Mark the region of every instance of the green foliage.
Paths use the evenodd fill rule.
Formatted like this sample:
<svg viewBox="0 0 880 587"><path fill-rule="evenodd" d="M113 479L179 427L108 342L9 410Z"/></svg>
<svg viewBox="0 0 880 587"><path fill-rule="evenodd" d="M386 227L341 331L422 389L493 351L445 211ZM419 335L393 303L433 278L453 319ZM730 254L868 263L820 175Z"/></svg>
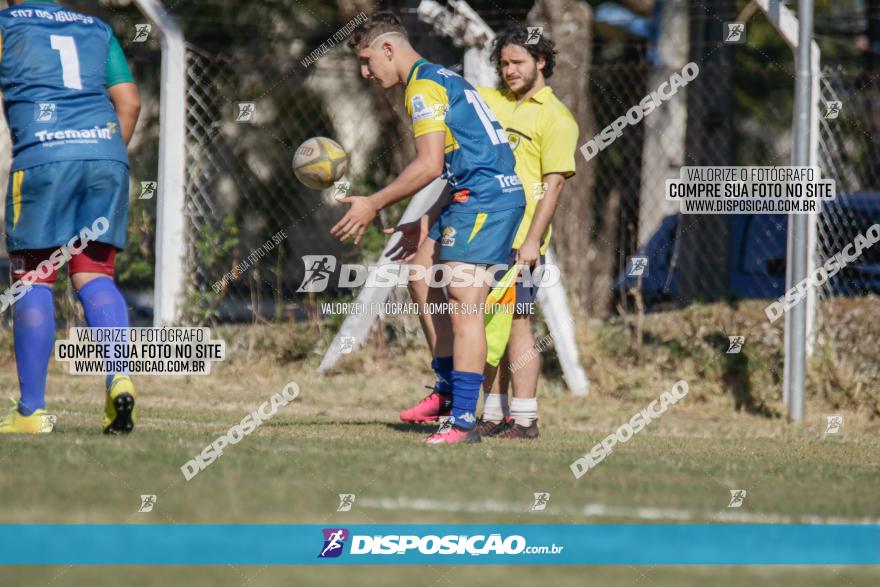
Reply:
<svg viewBox="0 0 880 587"><path fill-rule="evenodd" d="M319 0L254 0L247 2L208 2L192 0L182 0L174 5L174 13L185 32L188 42L210 50L227 49L234 46L237 54L265 55L269 50L289 59L291 42L298 38L305 41L304 56L334 33L342 24L338 19L338 10L336 3Z"/></svg>
<svg viewBox="0 0 880 587"><path fill-rule="evenodd" d="M225 216L219 229L209 225L205 225L193 235L192 246L203 279L199 284L192 286L183 307L183 322L201 325L210 323L216 319L218 309L228 287L228 282L223 284L217 292L210 284L217 283L238 264L239 227L234 216ZM233 272L233 278L238 276Z"/></svg>
<svg viewBox="0 0 880 587"><path fill-rule="evenodd" d="M367 228L360 243L361 255L361 260L366 262L373 261L378 258L384 248L388 237L382 231L382 229L374 224Z"/></svg>
<svg viewBox="0 0 880 587"><path fill-rule="evenodd" d="M55 304L56 320L56 325L62 328L66 331L70 328L84 323L84 314L73 287L67 269L57 272L57 279L53 286L53 295Z"/></svg>
<svg viewBox="0 0 880 587"><path fill-rule="evenodd" d="M302 361L308 358L309 354L315 351L320 347L325 345L322 339L321 330L312 323L289 321L288 326L288 332L279 346L275 348L277 360L283 364Z"/></svg>
<svg viewBox="0 0 880 587"><path fill-rule="evenodd" d="M155 253L153 245L155 239L155 219L150 212L147 200L134 199L130 205L127 242L125 249L116 258L116 277L118 281L130 286L149 286L154 282Z"/></svg>
<svg viewBox="0 0 880 587"><path fill-rule="evenodd" d="M790 130L794 99L793 58L792 53L772 24L759 12L747 23L747 43L733 47L734 69L734 85L736 149L736 161L744 164L775 160L780 154L775 151L774 139Z"/></svg>

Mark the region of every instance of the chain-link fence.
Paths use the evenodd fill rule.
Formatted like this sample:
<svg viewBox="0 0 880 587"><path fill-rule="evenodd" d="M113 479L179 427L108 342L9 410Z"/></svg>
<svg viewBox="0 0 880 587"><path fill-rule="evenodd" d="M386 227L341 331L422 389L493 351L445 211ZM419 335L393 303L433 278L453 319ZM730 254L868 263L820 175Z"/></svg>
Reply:
<svg viewBox="0 0 880 587"><path fill-rule="evenodd" d="M685 165L785 165L790 163L794 70L790 51L759 14L749 22L750 45L726 45L695 33L702 17L693 5L686 16L692 24L676 33L688 43L674 67L651 57L658 47L645 39L601 34L594 40L586 70L592 131L600 131L635 105L690 59L700 63L700 76L638 125L629 126L588 168L592 177L580 194L567 187L564 200L589 200L589 217L580 219L589 233L590 278L595 281L584 307L593 316L685 306L692 302L731 299L772 299L784 293L787 219L782 215L683 215L663 197L664 181ZM379 251L384 237L373 229L364 252L340 245L328 232L343 211L329 194L307 189L292 174L291 157L298 144L312 136L330 136L342 144L352 158L348 176L353 193L367 193L386 184L414 153L398 94L383 95L360 79L353 56L340 44L306 67L291 59L277 59L282 36L272 40L271 50L239 52L212 41L210 51L189 44L187 54L187 154L188 288L183 310L187 320L198 322L279 318L310 313L316 301L296 292L304 273L301 257L310 254L332 254L344 262L360 255L368 259ZM818 216L817 264L841 250L878 217L873 204L878 182L875 99L871 75L834 52L823 57L822 103L841 103L838 116L829 116L823 105L819 156L823 174L837 180L838 199ZM154 261L155 201L136 199L140 181L155 180L158 133L158 35L141 44L128 39L139 17L110 8L103 17L114 23L144 93L145 113L131 150L133 190L131 243L122 259L120 278L147 319ZM830 301L851 300L878 289L873 269L878 253L870 249L821 288L816 324L825 331L847 321ZM420 23L411 7L401 9L417 48L430 58L451 66L461 61L461 51ZM474 4L495 30L524 20L529 6L505 9ZM187 17L190 29L218 35L217 23ZM637 278L629 274L634 257L648 256L647 272ZM384 225L393 225L400 208L383 214ZM327 296L345 297L353 292L330 289ZM560 55L558 60L580 62L573 55ZM284 231L279 243L271 239Z"/></svg>
<svg viewBox="0 0 880 587"><path fill-rule="evenodd" d="M188 90L186 207L189 239L191 287L185 314L198 321L215 319L248 320L254 315L277 318L305 308L296 291L303 275L302 256L313 254L334 255L343 260L356 254L330 236L329 229L343 213L332 197L332 189L321 192L307 188L293 177L292 156L298 145L310 137L325 136L335 138L349 153L349 170L345 178L354 190L376 182L406 147L388 139L394 134L383 131L381 118L368 114L364 105L374 100L369 88L359 78L355 61L325 54L308 72L299 67L280 79L277 64L208 53L190 46L187 53ZM277 244L270 238L282 231Z"/></svg>
<svg viewBox="0 0 880 587"><path fill-rule="evenodd" d="M818 218L816 264L820 268L833 257L855 253L855 257L819 288L819 302L816 309L814 362L826 371L821 384L850 389L853 397L870 397L880 377L871 330L878 307L876 294L880 293L880 249L863 240L868 228L880 222L880 169L877 165L878 153L876 109L878 104L875 77L864 71L841 67L826 67L819 83L823 106L820 124L819 160L823 175L836 179L837 200L825 205Z"/></svg>
<svg viewBox="0 0 880 587"><path fill-rule="evenodd" d="M329 194L306 189L291 173L291 155L299 143L312 136L330 136L343 144L353 161L348 178L354 189L376 187L404 162L407 145L400 134L401 119L383 118L375 112L396 99L378 97L360 81L354 60L343 50L335 49L309 69L297 68L279 79L278 65L206 52L191 46L188 51L187 201L190 235L192 289L188 309L190 318L244 319L256 313L270 318L302 307L296 290L304 272L300 258L308 254L346 254L327 231L341 213ZM565 194L566 198L589 197L593 207L591 233L596 236L596 254L611 256L608 300L595 311L600 315L623 306L637 281L640 295L649 305L732 298L769 298L781 295L784 287L786 218L782 215L744 215L738 216L682 215L663 198L665 179L676 176L681 165L786 165L790 162L793 85L792 63L749 64L747 69L730 62L703 64L699 78L653 119L630 127L600 156L592 194ZM820 258L824 258L852 240L851 220L863 199L854 195L874 184L857 163L866 149L858 130L859 111L847 105L838 121L822 120L821 164L827 176L837 178L841 197L820 216ZM593 64L588 73L595 129L602 129L655 89L655 85L676 71L635 59ZM825 295L851 295L871 288L871 279L854 277L854 267L824 288ZM279 230L287 231L287 239L256 264L241 263ZM633 256L648 256L648 271L635 280L628 274ZM769 96L783 96L775 101L748 94L742 79ZM832 81L826 76L822 88L827 101L835 97ZM845 131L847 120L855 131Z"/></svg>
<svg viewBox="0 0 880 587"><path fill-rule="evenodd" d="M863 92L867 81L864 75L854 75L838 68L826 68L820 82L823 112L820 122L820 136L819 157L823 174L836 180L837 200L826 206L818 220L818 263L822 263L840 252L860 234L864 234L871 225L880 222L880 170L875 163L877 152L870 109L874 91ZM857 262L849 265L827 282L821 290L823 298L880 292L880 269L880 249L868 248Z"/></svg>
<svg viewBox="0 0 880 587"><path fill-rule="evenodd" d="M695 302L756 299L763 305L785 293L787 216L781 215L683 215L663 197L665 179L677 176L682 165L787 165L791 162L794 76L791 51L760 13L749 19L746 44L726 44L718 39L724 19L735 17L734 2L690 3L674 34L645 38L631 32L608 32L608 22L596 22L586 55L560 54L557 64L576 63L576 74L586 77L589 119L580 120L583 143L632 108L690 60L700 63L700 76L636 125L630 125L584 169L582 153L575 155L589 182L567 185L556 219L574 215L579 230L588 233L587 246L566 252L558 235L557 251L588 259L591 287L583 296L580 275L562 275L579 285L568 289L578 310L597 318L686 307ZM367 194L387 184L415 154L399 91L385 94L360 78L356 61L342 42L307 66L299 61L351 16L336 8L320 11L284 5L297 18L318 18L311 26L270 26L259 20L259 7L227 12L224 2L210 2L211 14L193 11L194 2L169 3L187 35L187 133L186 156L187 287L182 314L191 323L313 316L318 299L296 292L304 276L303 255L335 255L340 262L374 259L386 238L373 227L361 249L339 244L328 232L344 211L328 192L311 191L294 178L291 162L296 147L310 136L328 136L341 143L351 157L348 175L352 194ZM836 39L819 37L823 48L819 161L824 176L837 181L838 198L818 215L816 261L820 266L880 218L880 138L880 111L874 70ZM130 151L133 190L129 245L119 261L118 276L142 322L150 318L155 260L155 200L139 200L140 182L157 180L160 34L155 29L146 43L133 42L135 26L144 19L133 6L107 0L100 15L114 26L142 91L143 111ZM818 350L862 334L879 287L880 248L870 248L820 288L816 316ZM430 59L456 68L463 51L416 19L414 2L397 2L416 48ZM494 30L525 21L532 3L500 8L491 1L472 5ZM393 226L403 207L394 208L381 216L384 226ZM634 258L648 257L646 272L632 276ZM643 11L641 18L662 27L662 13ZM329 288L324 296L343 300L355 292ZM674 59L657 60L664 48L680 47ZM566 82L558 72L549 85L562 88ZM780 352L777 338L770 337L767 349ZM566 207L576 200L588 202L587 208Z"/></svg>

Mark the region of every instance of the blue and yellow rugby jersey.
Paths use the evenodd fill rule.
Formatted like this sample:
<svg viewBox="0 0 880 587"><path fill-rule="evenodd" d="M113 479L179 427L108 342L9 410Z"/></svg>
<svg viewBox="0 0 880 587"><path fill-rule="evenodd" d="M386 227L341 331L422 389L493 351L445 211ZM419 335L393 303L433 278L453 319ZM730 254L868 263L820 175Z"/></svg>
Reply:
<svg viewBox="0 0 880 587"><path fill-rule="evenodd" d="M13 171L57 161L107 159L128 163L126 148L121 136L117 116L105 88L120 83L133 81L118 42L107 24L95 17L84 15L62 7L50 1L31 1L0 11L0 88L13 145Z"/></svg>
<svg viewBox="0 0 880 587"><path fill-rule="evenodd" d="M418 137L431 132L442 131L446 132L445 170L442 176L451 186L454 197L449 209L459 212L488 212L523 207L525 203L524 191L515 170L515 160L503 128L478 92L457 73L423 59L414 64L407 81L405 95L406 109L412 120L414 136Z"/></svg>

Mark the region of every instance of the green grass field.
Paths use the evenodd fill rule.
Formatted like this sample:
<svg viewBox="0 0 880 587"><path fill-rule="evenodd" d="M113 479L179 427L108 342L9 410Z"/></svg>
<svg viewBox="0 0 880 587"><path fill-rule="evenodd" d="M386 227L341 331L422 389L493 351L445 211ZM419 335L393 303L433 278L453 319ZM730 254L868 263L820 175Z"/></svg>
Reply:
<svg viewBox="0 0 880 587"><path fill-rule="evenodd" d="M738 397L705 391L711 384L692 379L687 397L578 481L568 465L666 389L679 377L689 379L685 368L670 364L653 372L630 371L629 378L644 380L627 395L603 387L609 373L599 373L602 332L584 342L594 386L586 399L565 394L558 378L543 382L541 408L542 440L530 444L488 440L476 446L428 447L418 441L434 427L400 424L396 413L422 397L431 378L421 346L405 352L392 345L378 345L352 357L331 376L315 375L317 352L291 362L274 345L291 334L283 327L227 327L218 331L230 347L230 359L203 378L139 377L139 422L136 432L125 439L101 436L101 377L72 377L53 364L49 381L49 409L59 417L55 433L41 437L0 437L0 520L4 523L474 523L805 522L880 519L880 423L867 411L835 408L817 399L810 402L807 421L797 425L744 409L734 410ZM0 571L0 585L91 585L123 580L128 585L337 585L345 581L360 585L463 585L528 584L547 579L554 585L877 585L880 569L845 567L583 567L571 568L533 567L321 568L227 567L221 568L5 568ZM179 467L291 380L301 387L301 396L189 482L184 479ZM838 435L823 435L826 413L842 413L845 425ZM0 383L12 396L17 384L12 363L5 360ZM545 512L530 512L534 492L550 492L551 500ZM339 493L354 493L358 497L351 512L337 512ZM158 495L153 513L137 513L141 493ZM730 489L747 490L743 508L729 509ZM765 401L770 412L783 410L779 402Z"/></svg>

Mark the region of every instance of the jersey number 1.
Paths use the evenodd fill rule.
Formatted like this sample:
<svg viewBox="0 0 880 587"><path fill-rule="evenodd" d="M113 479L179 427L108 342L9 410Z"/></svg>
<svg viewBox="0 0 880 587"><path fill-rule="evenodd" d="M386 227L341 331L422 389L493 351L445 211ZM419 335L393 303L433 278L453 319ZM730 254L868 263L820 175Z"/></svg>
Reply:
<svg viewBox="0 0 880 587"><path fill-rule="evenodd" d="M63 81L65 87L79 90L83 90L80 74L80 66L77 49L73 37L69 36L51 35L50 38L52 50L59 51L62 69Z"/></svg>
<svg viewBox="0 0 880 587"><path fill-rule="evenodd" d="M474 108L478 116L490 138L493 145L504 143L508 143L507 133L502 129L496 129L492 124L493 121L498 122L491 110L479 94L473 90L467 89L464 90L467 100Z"/></svg>

